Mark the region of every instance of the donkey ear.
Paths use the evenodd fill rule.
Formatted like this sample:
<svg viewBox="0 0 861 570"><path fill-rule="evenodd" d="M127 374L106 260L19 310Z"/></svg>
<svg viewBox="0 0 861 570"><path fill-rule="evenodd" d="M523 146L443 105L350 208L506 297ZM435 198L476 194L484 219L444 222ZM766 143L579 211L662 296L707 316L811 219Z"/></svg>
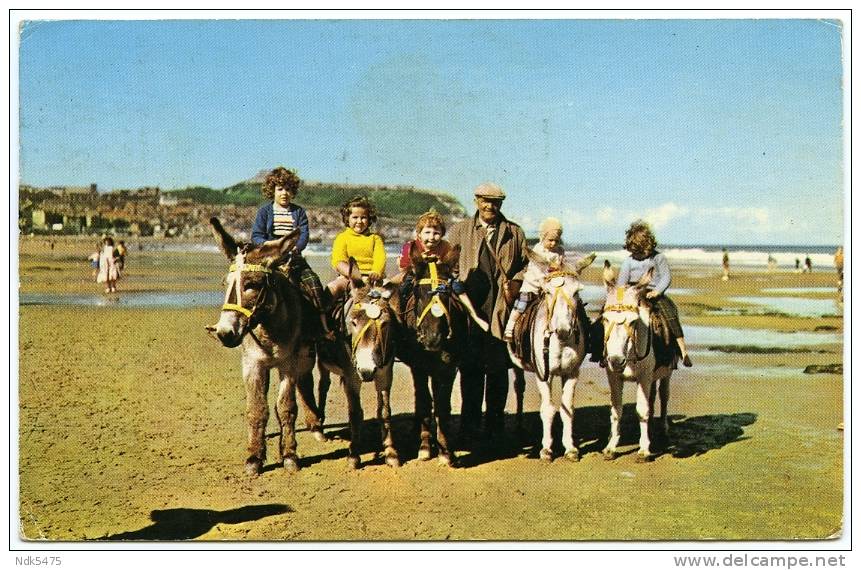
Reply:
<svg viewBox="0 0 861 570"><path fill-rule="evenodd" d="M410 261L412 267L418 267L420 263L423 263L423 258L421 252L417 246L415 240L410 244L409 255Z"/></svg>
<svg viewBox="0 0 861 570"><path fill-rule="evenodd" d="M527 249L527 256L530 262L535 264L545 273L549 271L550 264L547 259L537 254L533 251L531 249Z"/></svg>
<svg viewBox="0 0 861 570"><path fill-rule="evenodd" d="M640 290L644 289L652 280L654 272L654 267L652 267L642 276L634 287Z"/></svg>
<svg viewBox="0 0 861 570"><path fill-rule="evenodd" d="M461 252L461 246L462 245L458 244L453 247L446 254L441 261L451 269L456 270L459 264L459 260Z"/></svg>
<svg viewBox="0 0 861 570"><path fill-rule="evenodd" d="M614 271L611 266L609 261L605 259L603 267L602 277L607 288L615 286L616 280L616 275Z"/></svg>
<svg viewBox="0 0 861 570"><path fill-rule="evenodd" d="M351 287L355 289L358 288L362 288L365 284L358 266L358 264L354 258L350 256L349 261L349 278L351 282Z"/></svg>
<svg viewBox="0 0 861 570"><path fill-rule="evenodd" d="M237 243L234 239L225 229L217 217L211 217L209 221L215 238L220 248L230 260L234 259L237 253L238 249Z"/></svg>
<svg viewBox="0 0 861 570"><path fill-rule="evenodd" d="M300 232L298 228L291 231L291 232L277 240L266 242L267 246L272 245L275 249L275 258L269 265L277 265L286 261L291 256L298 241Z"/></svg>
<svg viewBox="0 0 861 570"><path fill-rule="evenodd" d="M579 275L582 271L588 267L593 263L595 259L597 254L593 252L576 262L574 268L575 273Z"/></svg>

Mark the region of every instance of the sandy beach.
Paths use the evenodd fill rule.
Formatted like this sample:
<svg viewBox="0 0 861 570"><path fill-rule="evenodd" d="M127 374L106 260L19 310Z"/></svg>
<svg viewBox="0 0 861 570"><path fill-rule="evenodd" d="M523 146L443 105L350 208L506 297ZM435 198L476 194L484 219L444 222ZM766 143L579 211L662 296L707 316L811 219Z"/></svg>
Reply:
<svg viewBox="0 0 861 570"><path fill-rule="evenodd" d="M227 261L219 254L147 249L139 252L132 247L117 301L75 305L21 304L19 315L19 420L20 536L26 540L71 541L87 540L420 541L469 540L752 540L825 539L839 536L843 525L843 393L843 373L803 373L807 366L843 364L843 317L800 316L737 298L788 298L834 301L835 274L832 268L801 275L785 269L772 274L756 268L738 269L727 283L720 280L720 267L674 267L673 287L696 367L673 374L670 407L673 426L663 453L652 463L635 462L637 434L633 386L626 386L622 457L607 462L600 455L609 431L609 395L605 373L594 363L585 363L576 392L575 435L583 457L578 463L537 460L540 424L535 380L528 374L523 429L515 427L513 391L509 391L507 426L510 442L499 456L456 448L462 464L457 470L416 460L417 442L412 419L413 391L408 369L397 363L393 391L396 445L406 463L396 470L376 461L375 394L371 385L364 386L363 469L351 472L346 461L346 400L337 384L329 392L326 429L332 440L321 444L303 429L297 436L303 470L293 476L278 467L274 416L269 419L269 464L259 478L245 476L244 390L239 371L239 349L226 349L205 334L203 327L217 320L218 306L129 306L122 303L135 296L208 291L219 297ZM86 262L93 239L59 239L50 250L43 239L20 241L20 293L30 295L104 297ZM590 267L583 276L584 284L600 285L599 270ZM456 415L461 407L457 384L451 401Z"/></svg>

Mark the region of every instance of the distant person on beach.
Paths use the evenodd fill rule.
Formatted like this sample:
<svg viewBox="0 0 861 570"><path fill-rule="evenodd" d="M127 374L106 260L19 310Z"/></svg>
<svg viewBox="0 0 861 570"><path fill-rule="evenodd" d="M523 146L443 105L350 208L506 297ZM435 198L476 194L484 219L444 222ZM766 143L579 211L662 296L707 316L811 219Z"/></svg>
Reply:
<svg viewBox="0 0 861 570"><path fill-rule="evenodd" d="M118 263L120 271L124 271L125 267L125 261L127 253L127 249L124 240L119 240L116 247L118 256Z"/></svg>
<svg viewBox="0 0 861 570"><path fill-rule="evenodd" d="M723 281L728 281L730 276L730 261L728 252L726 248L723 249L722 264L723 271L722 278Z"/></svg>
<svg viewBox="0 0 861 570"><path fill-rule="evenodd" d="M801 259L797 258L795 260L795 273L801 273L800 260Z"/></svg>
<svg viewBox="0 0 861 570"><path fill-rule="evenodd" d="M433 209L420 215L416 225L416 238L403 244L398 264L402 272L391 278L390 282L401 285L401 293L403 298L411 292L414 285L411 275L405 273L412 263L411 259L414 253L420 253L425 262L436 262L445 257L452 249L451 244L443 238L446 232L446 228L443 218ZM463 282L458 279L458 269L456 265L453 269L454 275L450 281L449 286L477 324L485 331L489 330L489 324L478 315L467 293Z"/></svg>
<svg viewBox="0 0 861 570"><path fill-rule="evenodd" d="M768 255L767 261L767 265L769 273L773 273L776 271L777 267L777 262L776 260L770 252Z"/></svg>
<svg viewBox="0 0 861 570"><path fill-rule="evenodd" d="M117 292L117 282L121 277L120 269L117 261L118 255L113 240L110 236L106 236L102 242L103 246L99 258L99 271L96 279L97 283L104 283L106 286L105 293Z"/></svg>
<svg viewBox="0 0 861 570"><path fill-rule="evenodd" d="M288 274L315 308L319 315L323 336L333 338L334 334L330 331L325 314L322 284L319 277L302 256L302 252L308 244L310 231L307 214L304 208L292 202L298 191L301 181L295 171L279 166L268 173L261 188L262 195L269 201L258 210L252 229L252 244L260 245L267 241L279 239L298 228L299 234L289 264Z"/></svg>
<svg viewBox="0 0 861 570"><path fill-rule="evenodd" d="M562 242L563 227L558 219L551 217L541 222L539 229L539 241L532 249L533 254L548 264L550 272L561 271L565 257L565 252ZM536 294L542 290L542 286L546 273L536 262L530 260L523 278L523 282L518 299L514 303L505 328L503 338L507 342L512 342L513 338L514 328L530 302ZM583 303L577 303L578 318L588 327L590 321L585 311ZM577 262L577 271L588 265L594 260L595 254Z"/></svg>
<svg viewBox="0 0 861 570"><path fill-rule="evenodd" d="M839 246L836 250L834 256L834 262L837 273L837 283L838 293L842 295L843 285L844 259L843 247Z"/></svg>
<svg viewBox="0 0 861 570"><path fill-rule="evenodd" d="M363 279L370 284L380 284L385 276L386 253L382 237L370 230L377 219L376 210L366 196L356 196L342 205L341 214L345 229L334 238L331 254L331 265L339 275L327 285L334 298L338 298L346 292L349 286L350 267L349 258L354 258Z"/></svg>
<svg viewBox="0 0 861 570"><path fill-rule="evenodd" d="M804 268L803 272L806 273L812 273L813 269L812 266L812 262L810 257L809 254L805 257L804 266Z"/></svg>
<svg viewBox="0 0 861 570"><path fill-rule="evenodd" d="M671 282L671 272L665 256L656 250L657 242L650 226L644 220L637 220L631 224L626 233L625 248L632 254L622 262L617 281L617 287L629 286L637 283L649 270L653 270L652 278L647 287L646 297L667 321L671 334L675 337L682 362L687 367L692 367L692 362L688 353L676 305L665 293ZM593 337L591 361L600 361L604 347L599 345L603 340L603 331L593 328L592 333L598 337Z"/></svg>

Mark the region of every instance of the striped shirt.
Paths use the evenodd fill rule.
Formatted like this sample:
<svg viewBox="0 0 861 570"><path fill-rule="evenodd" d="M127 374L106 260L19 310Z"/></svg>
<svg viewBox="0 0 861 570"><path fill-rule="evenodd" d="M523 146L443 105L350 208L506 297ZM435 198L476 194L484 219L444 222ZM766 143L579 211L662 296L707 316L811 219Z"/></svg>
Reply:
<svg viewBox="0 0 861 570"><path fill-rule="evenodd" d="M294 222L293 217L288 208L283 208L278 205L273 203L273 216L274 230L273 232L276 237L281 237L290 233L294 228Z"/></svg>

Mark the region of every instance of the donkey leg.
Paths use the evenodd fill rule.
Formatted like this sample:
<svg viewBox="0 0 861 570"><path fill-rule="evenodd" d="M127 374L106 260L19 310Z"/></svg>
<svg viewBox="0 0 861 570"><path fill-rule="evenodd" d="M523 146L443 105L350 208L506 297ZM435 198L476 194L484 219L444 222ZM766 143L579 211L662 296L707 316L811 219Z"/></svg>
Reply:
<svg viewBox="0 0 861 570"><path fill-rule="evenodd" d="M243 358L242 366L243 370L243 376L246 392L246 416L248 435L248 457L245 462L245 471L250 475L256 475L261 473L266 457L266 443L265 432L269 414L268 407L266 402L269 382L269 369L257 363L251 362Z"/></svg>
<svg viewBox="0 0 861 570"><path fill-rule="evenodd" d="M518 429L522 429L523 425L523 403L526 384L525 379L525 375L523 370L515 366L512 368L514 377L513 386L516 399L516 425Z"/></svg>
<svg viewBox="0 0 861 570"><path fill-rule="evenodd" d="M455 371L453 370L449 373L432 375L433 405L437 426L437 440L439 447L439 462L446 465L454 465L456 461L456 456L449 444L449 440L451 433L451 395L453 388L454 375Z"/></svg>
<svg viewBox="0 0 861 570"><path fill-rule="evenodd" d="M431 426L431 417L432 411L431 398L431 394L428 387L428 377L425 373L413 370L412 374L414 387L415 407L415 416L420 438L420 444L417 458L423 461L428 460L432 457Z"/></svg>
<svg viewBox="0 0 861 570"><path fill-rule="evenodd" d="M315 400L313 381L313 375L311 371L300 376L297 384L299 399L305 412L305 423L309 431L319 442L327 440L323 434L322 420L318 405Z"/></svg>
<svg viewBox="0 0 861 570"><path fill-rule="evenodd" d="M318 365L317 404L321 426L325 425L325 412L329 390L331 383L331 374L323 365Z"/></svg>
<svg viewBox="0 0 861 570"><path fill-rule="evenodd" d="M670 426L668 412L668 404L670 393L670 377L669 374L660 380L659 390L661 407L661 424L663 428L665 436L669 437Z"/></svg>
<svg viewBox="0 0 861 570"><path fill-rule="evenodd" d="M278 396L276 406L276 411L281 427L280 450L284 468L289 472L295 472L299 470L299 465L297 453L297 445L295 435L295 426L298 410L296 399L296 385L297 381L290 370L282 369L280 382L278 388Z"/></svg>
<svg viewBox="0 0 861 570"><path fill-rule="evenodd" d="M610 410L610 435L608 443L603 452L604 458L610 460L614 459L618 456L617 449L620 438L620 421L622 413L622 379L620 375L608 372L608 382L610 390L611 401Z"/></svg>
<svg viewBox="0 0 861 570"><path fill-rule="evenodd" d="M579 452L576 446L574 438L574 398L575 390L578 379L576 376L568 379L563 378L563 382L560 411L563 429L562 434L562 442L565 449L565 458L571 461L579 461Z"/></svg>
<svg viewBox="0 0 861 570"><path fill-rule="evenodd" d="M383 453L386 464L392 467L396 467L400 466L400 460L394 445L394 441L392 432L390 396L391 391L393 368L393 364L390 364L377 372L375 379L378 399L377 417L380 424L383 447L384 447Z"/></svg>
<svg viewBox="0 0 861 570"><path fill-rule="evenodd" d="M344 375L341 380L344 388L348 406L348 413L350 428L350 443L348 449L348 463L351 468L358 469L361 464L361 460L359 450L362 423L364 418L361 403L360 393L361 387L361 380L356 372L352 371Z"/></svg>
<svg viewBox="0 0 861 570"><path fill-rule="evenodd" d="M552 461L552 434L551 432L553 420L556 414L556 408L553 403L552 398L552 387L555 377L551 377L546 381L538 380L536 383L541 399L540 413L542 421L543 434L542 441L542 448L540 452L539 458L544 461Z"/></svg>
<svg viewBox="0 0 861 570"><path fill-rule="evenodd" d="M636 407L639 421L640 429L638 461L649 461L654 458L651 449L651 445L649 433L649 420L652 415L652 408L650 404L650 394L653 383L651 377L639 379L637 386L637 398Z"/></svg>

